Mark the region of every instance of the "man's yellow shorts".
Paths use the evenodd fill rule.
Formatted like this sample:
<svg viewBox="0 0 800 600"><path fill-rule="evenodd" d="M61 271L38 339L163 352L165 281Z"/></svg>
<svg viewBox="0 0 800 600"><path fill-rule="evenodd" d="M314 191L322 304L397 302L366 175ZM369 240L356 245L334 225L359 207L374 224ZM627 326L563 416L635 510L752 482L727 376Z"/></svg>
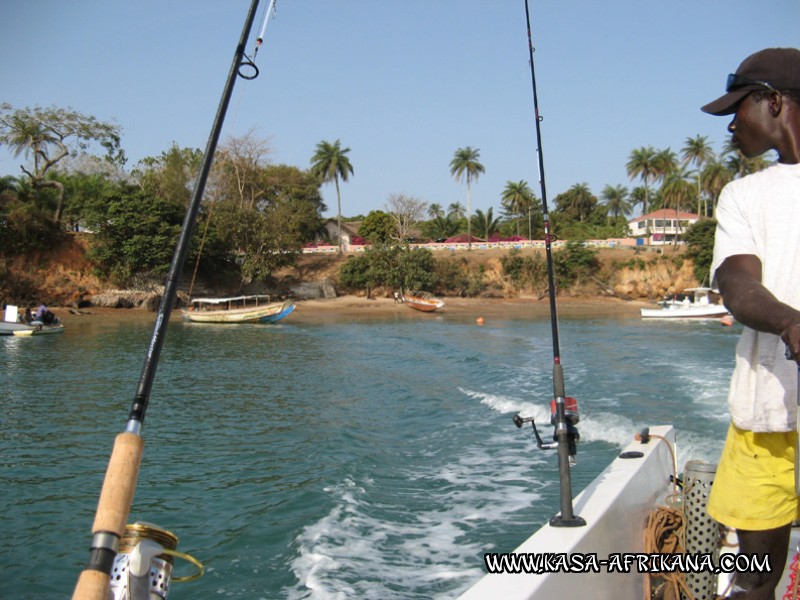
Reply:
<svg viewBox="0 0 800 600"><path fill-rule="evenodd" d="M800 503L796 494L794 476L794 462L796 439L796 432L756 433L740 429L731 423L708 501L708 513L716 520L729 527L754 531L772 529L789 524L800 516Z"/></svg>

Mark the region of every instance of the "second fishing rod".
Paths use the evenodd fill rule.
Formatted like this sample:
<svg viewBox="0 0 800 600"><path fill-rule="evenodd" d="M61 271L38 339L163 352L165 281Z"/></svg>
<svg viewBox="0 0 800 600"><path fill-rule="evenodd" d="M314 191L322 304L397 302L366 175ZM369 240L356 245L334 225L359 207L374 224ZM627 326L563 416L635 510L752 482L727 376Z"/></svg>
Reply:
<svg viewBox="0 0 800 600"><path fill-rule="evenodd" d="M534 62L534 49L531 32L529 2L524 0L527 31L529 60L535 117L535 124L538 167L544 227L553 356L553 381L552 422L555 428L554 439L556 444L544 444L539 435L533 419L522 419L517 415L514 420L519 428L526 421L531 422L540 449L556 448L558 456L560 487L560 504L561 512L550 520L551 526L564 527L585 526L584 520L573 512L570 467L574 462L577 451L578 432L575 426L578 422L577 403L574 399L566 397L560 347L556 297L556 287L552 248L552 243L555 238L551 231L547 199L542 142L541 123Z"/></svg>

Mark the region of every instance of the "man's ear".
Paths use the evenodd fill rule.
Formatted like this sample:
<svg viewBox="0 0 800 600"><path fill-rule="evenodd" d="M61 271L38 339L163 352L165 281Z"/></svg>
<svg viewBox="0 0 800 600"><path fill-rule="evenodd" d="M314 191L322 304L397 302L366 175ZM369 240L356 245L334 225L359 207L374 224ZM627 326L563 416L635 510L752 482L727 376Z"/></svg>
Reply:
<svg viewBox="0 0 800 600"><path fill-rule="evenodd" d="M780 91L770 92L768 100L770 111L773 117L777 117L780 113L783 107L783 95Z"/></svg>

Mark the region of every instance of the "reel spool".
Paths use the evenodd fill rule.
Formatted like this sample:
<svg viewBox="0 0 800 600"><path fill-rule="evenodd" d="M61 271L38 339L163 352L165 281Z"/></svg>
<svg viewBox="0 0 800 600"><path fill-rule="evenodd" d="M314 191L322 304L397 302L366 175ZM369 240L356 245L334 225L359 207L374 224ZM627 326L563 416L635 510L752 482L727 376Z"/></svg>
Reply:
<svg viewBox="0 0 800 600"><path fill-rule="evenodd" d="M154 524L139 522L126 525L111 573L110 587L114 600L154 600L167 598L171 583L191 581L200 578L204 572L203 564L190 555L177 551L178 537L173 533ZM197 570L192 575L172 578L175 557L193 564Z"/></svg>

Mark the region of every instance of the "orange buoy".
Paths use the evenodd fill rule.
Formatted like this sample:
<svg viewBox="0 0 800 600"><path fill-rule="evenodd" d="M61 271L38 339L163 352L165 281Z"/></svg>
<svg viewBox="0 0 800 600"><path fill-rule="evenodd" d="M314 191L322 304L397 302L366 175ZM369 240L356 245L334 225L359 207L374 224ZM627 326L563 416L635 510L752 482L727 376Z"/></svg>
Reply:
<svg viewBox="0 0 800 600"><path fill-rule="evenodd" d="M484 319L483 317L479 317L476 319L476 323L479 325L483 325L484 323Z"/></svg>

